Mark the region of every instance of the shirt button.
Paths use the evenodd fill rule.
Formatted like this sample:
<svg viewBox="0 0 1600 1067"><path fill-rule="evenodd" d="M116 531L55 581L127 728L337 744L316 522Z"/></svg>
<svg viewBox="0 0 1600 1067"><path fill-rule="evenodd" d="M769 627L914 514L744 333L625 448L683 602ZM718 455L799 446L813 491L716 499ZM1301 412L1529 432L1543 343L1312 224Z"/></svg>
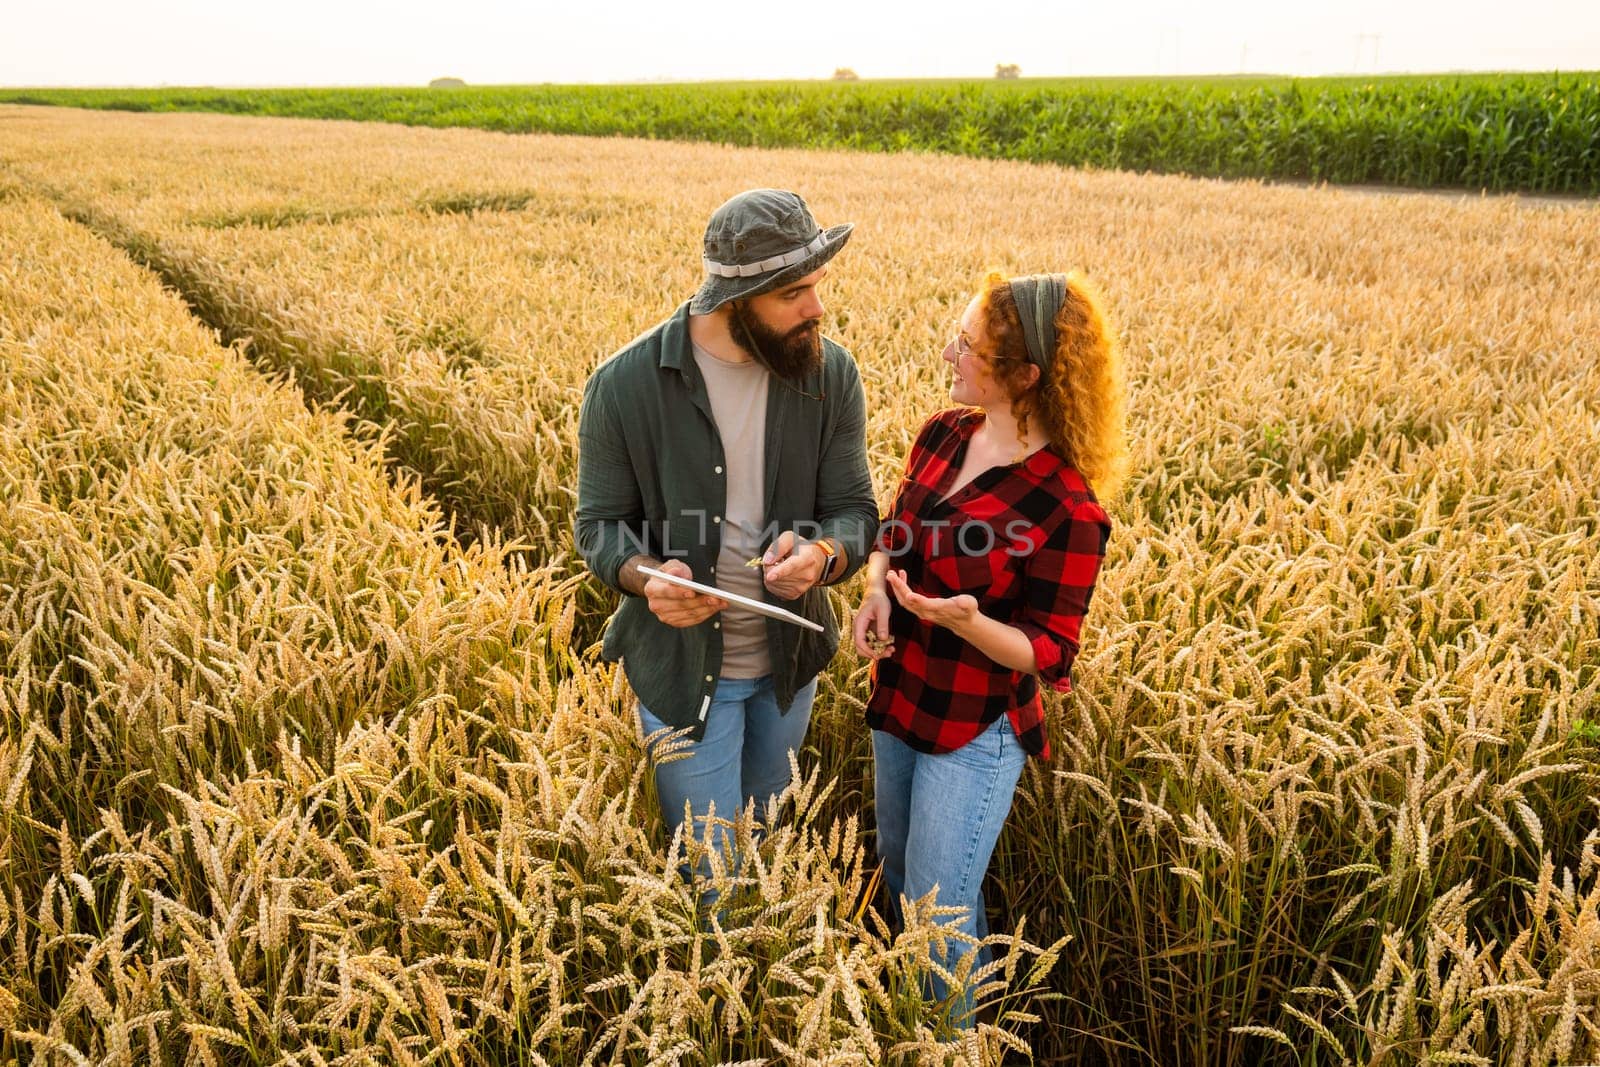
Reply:
<svg viewBox="0 0 1600 1067"><path fill-rule="evenodd" d="M709 571L710 569L710 573L715 573L716 571L716 567L714 566L710 566Z"/></svg>
<svg viewBox="0 0 1600 1067"><path fill-rule="evenodd" d="M714 524L720 524L722 520L722 516L714 516L713 519Z"/></svg>
<svg viewBox="0 0 1600 1067"><path fill-rule="evenodd" d="M707 675L705 677L705 681L710 682L714 681L713 676Z"/></svg>
<svg viewBox="0 0 1600 1067"><path fill-rule="evenodd" d="M714 472L720 476L723 472L723 467L719 465L714 468Z"/></svg>
<svg viewBox="0 0 1600 1067"><path fill-rule="evenodd" d="M720 629L720 621L713 621L713 629Z"/></svg>

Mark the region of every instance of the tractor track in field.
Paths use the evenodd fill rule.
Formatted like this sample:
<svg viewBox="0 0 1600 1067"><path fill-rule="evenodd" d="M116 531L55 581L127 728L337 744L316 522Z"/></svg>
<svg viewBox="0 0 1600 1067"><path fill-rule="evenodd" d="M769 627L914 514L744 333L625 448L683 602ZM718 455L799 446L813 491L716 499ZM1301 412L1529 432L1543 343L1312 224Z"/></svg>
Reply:
<svg viewBox="0 0 1600 1067"><path fill-rule="evenodd" d="M216 332L224 345L237 348L263 375L292 383L312 410L332 411L345 417L346 430L359 440L382 441L390 481L397 486L412 482L441 509L451 535L465 547L487 536L504 537L515 535L501 516L485 513L473 500L449 492L446 480L397 448L400 435L394 433L390 396L380 376L362 377L360 395L352 399L353 388L319 381L287 338L289 326L272 321L245 322L225 310L238 302L237 295L223 292L164 250L159 239L124 224L120 219L73 199L47 183L8 169L0 160L0 186L33 194L52 204L63 217L99 238L157 277L165 288L174 292L197 322ZM611 607L591 591L591 595L579 594L580 606L573 641L581 648L599 640ZM574 576L586 570L574 551L564 560ZM531 547L525 550L532 562L557 562ZM427 205L407 210L430 210Z"/></svg>

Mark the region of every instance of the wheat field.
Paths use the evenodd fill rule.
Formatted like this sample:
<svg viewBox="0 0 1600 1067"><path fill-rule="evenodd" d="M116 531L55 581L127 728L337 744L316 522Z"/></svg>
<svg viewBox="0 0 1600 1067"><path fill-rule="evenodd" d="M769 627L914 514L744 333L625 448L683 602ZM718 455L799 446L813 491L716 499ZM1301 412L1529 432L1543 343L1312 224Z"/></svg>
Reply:
<svg viewBox="0 0 1600 1067"><path fill-rule="evenodd" d="M1570 1063L1600 1058L1600 725L1600 209L1593 204L1366 193L1096 172L920 155L884 157L205 116L139 116L0 107L0 334L5 536L0 564L0 790L0 1014L8 1055L40 1062L351 1063L1113 1062L1124 1063ZM826 675L784 830L726 878L741 902L727 929L699 930L654 809L624 686L592 648L608 601L574 562L570 530L578 390L598 361L692 292L704 219L730 193L758 184L799 189L822 221L858 224L824 289L828 332L857 355L869 399L869 454L882 503L921 419L949 401L938 348L984 270L1085 269L1102 287L1126 338L1133 461L1070 697L1052 706L1053 761L1027 768L986 891L1010 940L990 987L1001 1017L962 1041L913 993L934 928L922 922L897 941L852 914L871 862L864 664L844 650Z"/></svg>

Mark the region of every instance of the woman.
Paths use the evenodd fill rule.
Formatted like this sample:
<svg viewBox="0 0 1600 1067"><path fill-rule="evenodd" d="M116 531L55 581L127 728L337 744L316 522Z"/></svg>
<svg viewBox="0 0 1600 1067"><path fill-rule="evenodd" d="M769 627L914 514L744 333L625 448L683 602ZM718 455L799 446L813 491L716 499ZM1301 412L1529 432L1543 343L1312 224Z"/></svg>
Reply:
<svg viewBox="0 0 1600 1067"><path fill-rule="evenodd" d="M935 413L918 434L892 509L866 567L867 585L853 628L857 652L876 661L866 718L873 731L878 849L892 900L921 898L938 887L937 903L969 909L955 929L980 939L988 935L981 885L1027 755L1049 757L1039 683L1068 692L1070 671L1109 533L1109 521L1096 496L1113 494L1125 472L1124 385L1120 355L1096 294L1079 277L1056 274L1013 278L991 274L965 310L957 336L942 353L955 370L950 397L962 407ZM970 1026L971 996L954 1005L953 1017ZM933 995L942 1000L945 984L935 977Z"/></svg>

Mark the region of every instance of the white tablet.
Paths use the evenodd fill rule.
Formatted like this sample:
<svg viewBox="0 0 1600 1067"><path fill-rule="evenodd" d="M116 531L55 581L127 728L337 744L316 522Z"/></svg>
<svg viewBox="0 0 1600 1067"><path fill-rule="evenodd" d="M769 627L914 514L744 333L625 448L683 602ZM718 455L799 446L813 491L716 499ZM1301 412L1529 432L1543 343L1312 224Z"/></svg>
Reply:
<svg viewBox="0 0 1600 1067"><path fill-rule="evenodd" d="M638 566L638 572L703 594L713 596L756 613L824 633L824 627L783 608L726 591L715 586L707 585L650 567Z"/></svg>

